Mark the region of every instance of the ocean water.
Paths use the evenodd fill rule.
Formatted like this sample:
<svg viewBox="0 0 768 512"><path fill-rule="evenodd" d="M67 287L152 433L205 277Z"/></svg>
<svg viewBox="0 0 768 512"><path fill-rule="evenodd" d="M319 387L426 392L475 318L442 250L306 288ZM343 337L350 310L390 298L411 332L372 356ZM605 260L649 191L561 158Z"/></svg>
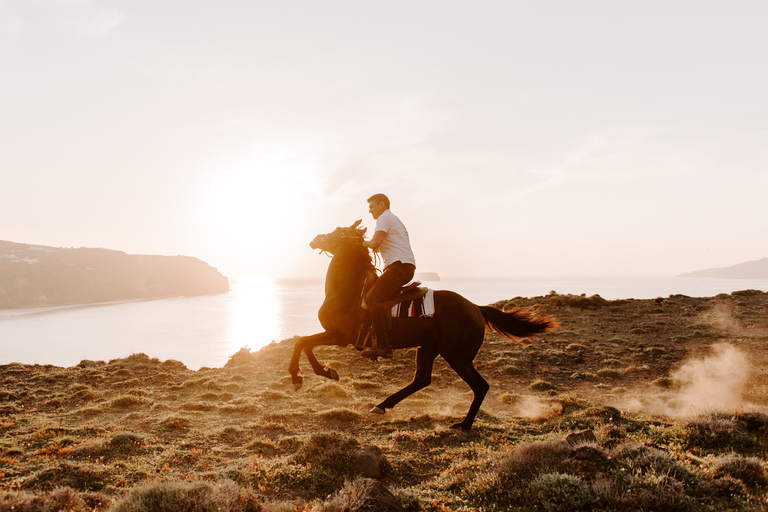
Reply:
<svg viewBox="0 0 768 512"><path fill-rule="evenodd" d="M161 360L174 359L182 362L192 369L223 366L232 354L246 346L255 350L273 341L321 332L317 311L323 300L323 279L251 277L232 280L230 293L197 297L67 307L0 310L0 363L49 364L68 367L87 359L107 361L137 353L143 353ZM661 277L657 278L613 278L445 279L424 284L435 289L448 289L458 292L473 302L482 305L519 296L541 296L551 292L592 295L597 293L606 299L664 297L675 294L703 297L747 289L768 290L768 280L742 280Z"/></svg>

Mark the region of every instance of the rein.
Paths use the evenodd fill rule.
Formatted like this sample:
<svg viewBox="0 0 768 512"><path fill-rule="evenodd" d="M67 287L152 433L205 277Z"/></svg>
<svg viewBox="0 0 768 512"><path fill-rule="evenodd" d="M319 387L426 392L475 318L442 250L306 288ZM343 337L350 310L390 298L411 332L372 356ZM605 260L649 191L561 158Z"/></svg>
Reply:
<svg viewBox="0 0 768 512"><path fill-rule="evenodd" d="M345 236L340 236L337 241L332 250L335 252L337 248L340 243L344 243L354 245L362 245L362 238ZM321 249L320 252L326 254L329 258L333 258L333 252L330 252L330 250ZM329 237L330 238L336 238L334 237Z"/></svg>

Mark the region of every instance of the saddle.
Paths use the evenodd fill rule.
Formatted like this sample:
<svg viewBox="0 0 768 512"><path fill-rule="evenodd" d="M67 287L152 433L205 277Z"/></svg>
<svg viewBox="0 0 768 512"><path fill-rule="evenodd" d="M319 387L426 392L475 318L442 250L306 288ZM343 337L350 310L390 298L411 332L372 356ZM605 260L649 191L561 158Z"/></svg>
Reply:
<svg viewBox="0 0 768 512"><path fill-rule="evenodd" d="M395 316L411 316L407 314L396 314L401 308L395 309L397 305L402 305L406 303L414 303L420 299L424 298L430 289L421 286L421 282L415 281L404 286L386 301L382 303L384 311L392 311L393 313L387 316L387 330L391 330L392 326L392 318ZM362 351L366 348L371 348L375 353L376 345L376 337L372 325L370 314L367 314L360 328L357 339L354 346L358 351ZM411 308L402 308L404 312Z"/></svg>

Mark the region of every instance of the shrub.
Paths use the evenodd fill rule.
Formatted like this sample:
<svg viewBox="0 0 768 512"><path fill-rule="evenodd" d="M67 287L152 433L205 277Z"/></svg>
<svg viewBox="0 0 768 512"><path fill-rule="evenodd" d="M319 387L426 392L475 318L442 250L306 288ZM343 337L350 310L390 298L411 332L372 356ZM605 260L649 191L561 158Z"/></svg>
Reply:
<svg viewBox="0 0 768 512"><path fill-rule="evenodd" d="M120 453L134 453L143 451L144 438L142 436L128 432L123 432L113 435L112 438L106 444L108 448Z"/></svg>
<svg viewBox="0 0 768 512"><path fill-rule="evenodd" d="M61 511L66 510L68 511L87 510L87 506L80 497L76 491L68 487L61 487L51 493L46 500L46 505L49 510Z"/></svg>
<svg viewBox="0 0 768 512"><path fill-rule="evenodd" d="M764 436L768 435L768 414L757 412L738 413L734 418L746 431Z"/></svg>
<svg viewBox="0 0 768 512"><path fill-rule="evenodd" d="M570 449L565 443L549 443L540 441L523 444L518 447L499 464L497 471L503 480L515 480L519 479L530 480L542 474L558 472L561 462L570 454Z"/></svg>
<svg viewBox="0 0 768 512"><path fill-rule="evenodd" d="M253 439L246 447L248 450L260 455L268 457L273 457L281 453L282 450L280 448L270 441L265 439Z"/></svg>
<svg viewBox="0 0 768 512"><path fill-rule="evenodd" d="M623 377L623 373L619 370L608 368L603 369L599 370L595 373L598 377L610 379L620 379Z"/></svg>
<svg viewBox="0 0 768 512"><path fill-rule="evenodd" d="M108 509L112 501L108 496L98 493L79 493L68 487L61 487L49 493L31 494L23 492L0 492L0 511L29 512L43 512L56 511L79 512L91 512Z"/></svg>
<svg viewBox="0 0 768 512"><path fill-rule="evenodd" d="M258 352L251 351L247 346L240 349L240 350L231 356L225 365L225 369L227 367L244 364L248 364L253 363L257 361L257 356Z"/></svg>
<svg viewBox="0 0 768 512"><path fill-rule="evenodd" d="M659 449L647 446L632 444L631 443L618 446L611 453L612 457L620 463L625 465L632 469L639 470L640 472L658 475L667 475L678 480L687 480L691 478L691 474L685 466L674 458L668 453Z"/></svg>
<svg viewBox="0 0 768 512"><path fill-rule="evenodd" d="M685 428L688 447L693 448L716 449L723 450L727 449L742 452L749 452L761 449L762 443L747 433L742 427L742 423L731 417L725 418L714 415L707 418L700 418L688 423Z"/></svg>
<svg viewBox="0 0 768 512"><path fill-rule="evenodd" d="M356 440L335 433L329 434L313 434L291 459L295 462L320 466L342 476L352 476L355 459L355 452L359 445Z"/></svg>
<svg viewBox="0 0 768 512"><path fill-rule="evenodd" d="M578 477L566 474L550 473L539 476L529 484L529 492L545 511L563 511L580 510L590 499L590 487Z"/></svg>
<svg viewBox="0 0 768 512"><path fill-rule="evenodd" d="M672 388L674 384L673 380L671 378L667 377L661 377L652 381L651 384L652 385L662 388Z"/></svg>
<svg viewBox="0 0 768 512"><path fill-rule="evenodd" d="M521 375L527 372L517 366L513 365L507 365L502 367L499 371L501 374L511 376Z"/></svg>
<svg viewBox="0 0 768 512"><path fill-rule="evenodd" d="M185 430L190 428L192 424L190 420L186 418L182 417L169 417L160 421L159 424L160 427L168 430Z"/></svg>
<svg viewBox="0 0 768 512"><path fill-rule="evenodd" d="M228 479L217 484L178 482L164 482L156 483L134 489L122 500L113 507L112 512L177 512L226 510L230 512L261 512L261 502L252 491L241 488Z"/></svg>
<svg viewBox="0 0 768 512"><path fill-rule="evenodd" d="M724 476L713 480L705 480L700 482L696 488L697 494L707 497L730 498L743 496L748 494L747 488L741 480L728 476Z"/></svg>
<svg viewBox="0 0 768 512"><path fill-rule="evenodd" d="M536 391L546 391L550 390L555 389L554 385L548 382L541 380L536 380L529 385L529 389Z"/></svg>
<svg viewBox="0 0 768 512"><path fill-rule="evenodd" d="M108 407L112 408L121 409L135 408L149 404L150 402L148 399L131 395L124 395L114 399L109 403Z"/></svg>
<svg viewBox="0 0 768 512"><path fill-rule="evenodd" d="M523 399L521 396L513 392L512 393L508 392L502 392L498 397L499 402L506 404L514 404L519 402Z"/></svg>
<svg viewBox="0 0 768 512"><path fill-rule="evenodd" d="M160 366L164 368L170 369L181 370L187 370L186 365L182 362L177 360L169 359L170 360L163 361Z"/></svg>
<svg viewBox="0 0 768 512"><path fill-rule="evenodd" d="M567 294L563 295L556 295L550 299L554 306L563 306L581 309L599 309L608 304L608 301L598 295L594 295L587 297L585 293L578 296Z"/></svg>
<svg viewBox="0 0 768 512"><path fill-rule="evenodd" d="M80 491L101 490L113 481L113 473L104 466L80 466L66 462L62 462L57 466L41 470L25 480L22 484L23 489L51 490L60 487L69 487Z"/></svg>
<svg viewBox="0 0 768 512"><path fill-rule="evenodd" d="M713 473L715 477L723 477L727 476L741 480L746 485L750 487L764 487L768 485L768 475L765 470L760 459L755 457L746 458L737 454L731 454L718 461L713 468Z"/></svg>
<svg viewBox="0 0 768 512"><path fill-rule="evenodd" d="M605 443L608 444L618 442L627 437L627 432L626 428L621 427L612 423L608 423L598 430L598 433L600 437L605 439Z"/></svg>
<svg viewBox="0 0 768 512"><path fill-rule="evenodd" d="M314 394L318 397L325 398L347 398L348 394L346 390L341 386L335 382L327 382L318 386L313 390Z"/></svg>
<svg viewBox="0 0 768 512"><path fill-rule="evenodd" d="M284 400L292 400L291 396L286 393L278 391L270 390L266 390L259 394L261 399L268 402Z"/></svg>
<svg viewBox="0 0 768 512"><path fill-rule="evenodd" d="M629 480L629 484L622 494L622 500L625 504L624 509L629 510L657 511L664 512L672 510L683 509L686 498L683 484L666 475L648 474L644 475L632 475Z"/></svg>
<svg viewBox="0 0 768 512"><path fill-rule="evenodd" d="M326 505L325 510L332 512L344 512L354 510L362 511L365 510L401 510L402 506L398 502L396 497L379 482L375 480L366 478L356 478L355 480L346 484Z"/></svg>
<svg viewBox="0 0 768 512"><path fill-rule="evenodd" d="M209 402L199 401L192 402L187 402L183 404L180 408L181 410L190 411L198 411L203 412L215 410L217 406Z"/></svg>

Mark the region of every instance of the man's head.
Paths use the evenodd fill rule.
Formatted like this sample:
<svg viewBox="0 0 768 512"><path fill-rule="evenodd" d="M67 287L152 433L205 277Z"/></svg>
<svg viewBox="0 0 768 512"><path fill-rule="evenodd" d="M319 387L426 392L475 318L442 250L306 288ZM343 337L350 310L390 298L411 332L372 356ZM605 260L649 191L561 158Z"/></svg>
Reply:
<svg viewBox="0 0 768 512"><path fill-rule="evenodd" d="M374 195L370 197L367 201L369 205L369 211L374 219L378 219L378 218L382 213L390 208L390 202L387 196L383 194L379 193Z"/></svg>

